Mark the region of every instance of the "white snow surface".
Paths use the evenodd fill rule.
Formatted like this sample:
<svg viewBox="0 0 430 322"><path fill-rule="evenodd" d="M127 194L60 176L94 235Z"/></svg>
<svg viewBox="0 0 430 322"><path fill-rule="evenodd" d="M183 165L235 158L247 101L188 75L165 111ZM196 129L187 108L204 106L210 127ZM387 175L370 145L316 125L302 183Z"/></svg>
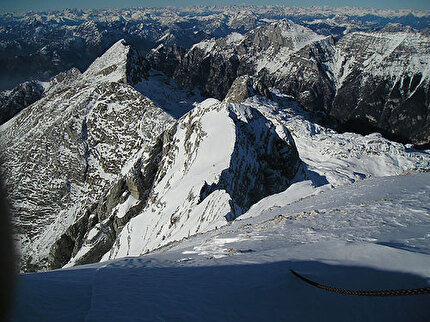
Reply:
<svg viewBox="0 0 430 322"><path fill-rule="evenodd" d="M151 254L48 272L20 275L14 310L13 321L92 321L135 321L162 320L197 321L206 320L241 321L278 320L309 321L425 321L430 311L428 304L430 294L404 297L361 297L331 293L308 285L291 274L292 269L317 282L341 288L357 290L378 290L428 287L430 283L430 215L428 206L430 202L430 173L416 174L368 179L317 194L284 206L276 207L258 216L237 220L230 225L171 245ZM270 197L265 199L267 210L273 203Z"/></svg>
<svg viewBox="0 0 430 322"><path fill-rule="evenodd" d="M153 192L155 201L149 204L143 212L130 220L121 233L114 248L103 259L122 257L130 255L138 255L154 249L171 241L178 240L196 233L207 231L226 224L224 217L230 212L229 200L230 196L224 191L219 191L210 195L202 203L198 204L198 199L201 188L205 182L209 185L217 183L221 172L229 167L231 155L233 151L235 142L235 127L227 109L218 101L214 99L208 99L201 103L190 113L183 117L172 142L178 142L173 162L169 167L169 162L164 163L167 173L154 185Z"/></svg>

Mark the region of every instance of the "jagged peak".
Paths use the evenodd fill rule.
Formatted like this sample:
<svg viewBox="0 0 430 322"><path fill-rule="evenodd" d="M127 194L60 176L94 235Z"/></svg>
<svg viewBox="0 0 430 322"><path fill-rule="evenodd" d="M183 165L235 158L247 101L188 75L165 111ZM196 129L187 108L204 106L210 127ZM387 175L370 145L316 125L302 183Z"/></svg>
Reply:
<svg viewBox="0 0 430 322"><path fill-rule="evenodd" d="M284 44L289 43L292 50L298 50L311 43L328 37L316 33L310 29L302 25L297 24L292 21L288 19L283 19L278 21L274 22L269 25L258 28L250 32L251 36L253 34L259 37L264 36L274 38L282 38Z"/></svg>
<svg viewBox="0 0 430 322"><path fill-rule="evenodd" d="M97 58L83 74L84 78L92 82L101 82L105 81L110 82L119 82L133 84L137 83L143 76L147 67L143 59L134 48L132 48L123 38L113 45L101 56Z"/></svg>

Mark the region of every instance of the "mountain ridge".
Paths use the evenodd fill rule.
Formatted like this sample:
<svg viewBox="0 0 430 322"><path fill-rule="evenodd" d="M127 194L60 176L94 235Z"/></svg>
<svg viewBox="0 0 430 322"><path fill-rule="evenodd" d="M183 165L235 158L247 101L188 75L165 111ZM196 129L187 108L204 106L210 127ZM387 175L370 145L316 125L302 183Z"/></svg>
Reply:
<svg viewBox="0 0 430 322"><path fill-rule="evenodd" d="M151 52L148 56L150 63L163 58L169 62L166 72L182 85L188 87L198 86L203 95L223 100L235 78L245 75L257 77L265 86L276 88L295 98L308 110L325 112L329 118L336 119L341 130L354 130L366 134L378 131L389 137L405 143L412 143L418 146L428 144L430 139L428 114L429 106L429 72L430 38L422 34L411 32L382 32L376 33L354 32L346 35L336 42L332 37L319 35L307 28L286 20L281 20L266 26L261 26L243 35L232 34L226 38L208 40L195 45L181 58L175 57L173 62L165 54L165 50Z"/></svg>
<svg viewBox="0 0 430 322"><path fill-rule="evenodd" d="M116 56L110 58L101 74L94 74L90 66L88 73L81 74L71 72L72 76L63 78L64 84L60 81L52 87L42 99L31 105L1 127L1 156L5 160L2 167L6 175L6 185L9 198L13 200L12 209L22 252L22 266L26 269L31 269L35 265L40 269L46 265L50 244L75 221L80 212L97 200L101 195L115 180L132 159L162 131L164 126L173 121L170 117L127 84L128 75L127 64L130 47L120 40L115 47ZM117 121L117 115L121 115L121 121ZM96 64L100 65L103 55Z"/></svg>

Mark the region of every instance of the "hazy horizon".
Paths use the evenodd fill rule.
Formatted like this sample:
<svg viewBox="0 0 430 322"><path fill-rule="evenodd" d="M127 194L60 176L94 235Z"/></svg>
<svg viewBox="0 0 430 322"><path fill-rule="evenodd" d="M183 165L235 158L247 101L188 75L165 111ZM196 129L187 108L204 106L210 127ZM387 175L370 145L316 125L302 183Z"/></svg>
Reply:
<svg viewBox="0 0 430 322"><path fill-rule="evenodd" d="M185 1L159 0L158 1L152 0L147 1L141 0L126 0L122 1L114 0L75 0L73 1L67 0L60 2L52 0L31 1L25 0L3 0L0 4L0 13L20 13L30 11L52 11L66 9L116 9L127 8L150 7L173 7L208 6L243 5L257 5L261 6L268 5L277 5L303 7L316 6L341 7L352 7L399 10L397 9L424 10L430 10L430 1L412 0L406 2L402 1L391 1L385 0L376 2L374 1L337 0L327 1L309 0L295 1L281 1L277 0L265 1L258 0L248 1L244 1L204 0ZM403 5L407 3L407 6Z"/></svg>

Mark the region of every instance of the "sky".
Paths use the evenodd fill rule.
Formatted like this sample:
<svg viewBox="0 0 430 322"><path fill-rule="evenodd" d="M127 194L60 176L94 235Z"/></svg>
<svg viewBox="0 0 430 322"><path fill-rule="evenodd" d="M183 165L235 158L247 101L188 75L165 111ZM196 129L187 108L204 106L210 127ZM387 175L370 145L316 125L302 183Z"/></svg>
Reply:
<svg viewBox="0 0 430 322"><path fill-rule="evenodd" d="M195 5L238 5L242 4L257 5L276 5L299 6L305 7L315 5L319 6L324 5L335 7L344 6L349 6L373 8L377 8L400 9L404 8L409 9L420 9L430 10L430 1L426 0L380 0L376 1L368 0L332 0L328 1L318 0L251 0L247 1L241 0L178 0L175 1L171 0L60 0L0 0L0 13L14 12L55 10L59 9L72 8L84 9L89 8L122 8L145 7L154 7L175 6L179 7Z"/></svg>

